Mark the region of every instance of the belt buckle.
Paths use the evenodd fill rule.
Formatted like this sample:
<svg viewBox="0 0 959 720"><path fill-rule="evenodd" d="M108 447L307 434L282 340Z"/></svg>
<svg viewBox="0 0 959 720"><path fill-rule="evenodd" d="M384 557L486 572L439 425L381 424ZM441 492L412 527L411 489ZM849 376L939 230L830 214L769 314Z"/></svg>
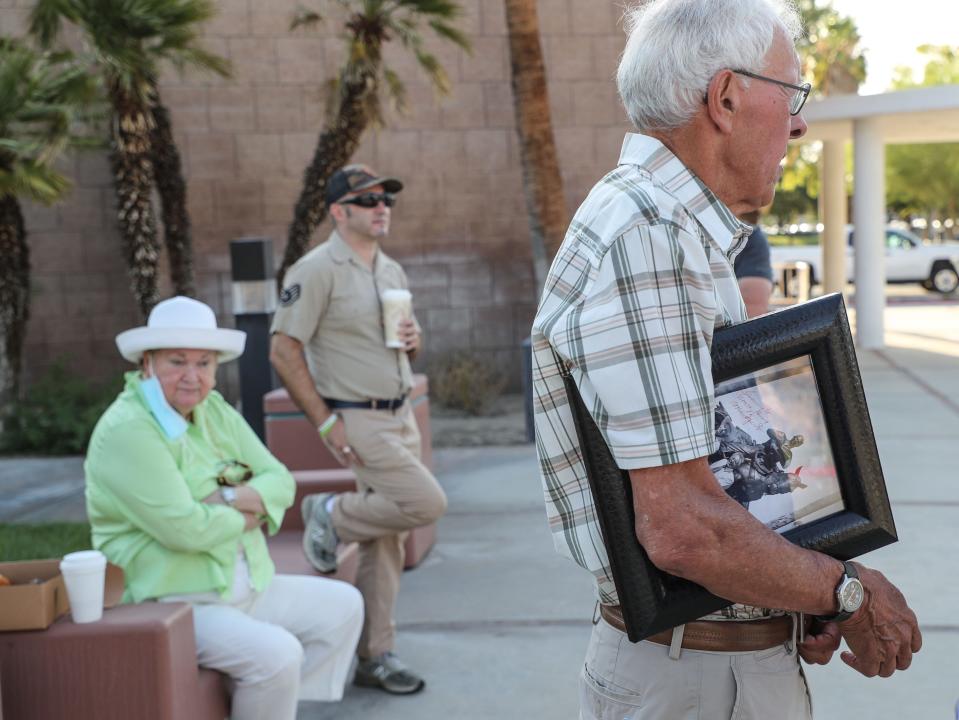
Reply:
<svg viewBox="0 0 959 720"><path fill-rule="evenodd" d="M371 409L376 410L378 409L378 400L375 399L370 401Z"/></svg>

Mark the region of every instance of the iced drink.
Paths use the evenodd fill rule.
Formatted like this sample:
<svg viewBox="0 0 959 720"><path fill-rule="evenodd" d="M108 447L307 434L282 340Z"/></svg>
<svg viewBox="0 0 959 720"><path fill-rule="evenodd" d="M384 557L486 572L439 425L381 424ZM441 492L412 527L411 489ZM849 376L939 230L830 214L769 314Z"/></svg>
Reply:
<svg viewBox="0 0 959 720"><path fill-rule="evenodd" d="M412 313L411 292L401 289L384 290L381 296L386 346L392 348L402 348L406 346L399 336L399 326L402 321L411 319Z"/></svg>

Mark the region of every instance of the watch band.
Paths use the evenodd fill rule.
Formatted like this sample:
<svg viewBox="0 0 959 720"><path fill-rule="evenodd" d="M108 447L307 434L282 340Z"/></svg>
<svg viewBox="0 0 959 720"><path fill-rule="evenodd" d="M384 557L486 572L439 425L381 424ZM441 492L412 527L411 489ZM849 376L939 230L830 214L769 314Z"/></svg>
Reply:
<svg viewBox="0 0 959 720"><path fill-rule="evenodd" d="M846 609L843 605L841 593L844 586L850 580L854 580L861 585L858 572L854 565L848 561L843 561L844 573L835 589L835 593L839 607L839 611L833 615L825 616L817 616L817 619L823 622L841 622L850 618L859 608L862 604L851 610Z"/></svg>
<svg viewBox="0 0 959 720"><path fill-rule="evenodd" d="M226 504L232 507L236 501L236 490L232 487L228 486L224 486L220 488L220 493L221 497Z"/></svg>

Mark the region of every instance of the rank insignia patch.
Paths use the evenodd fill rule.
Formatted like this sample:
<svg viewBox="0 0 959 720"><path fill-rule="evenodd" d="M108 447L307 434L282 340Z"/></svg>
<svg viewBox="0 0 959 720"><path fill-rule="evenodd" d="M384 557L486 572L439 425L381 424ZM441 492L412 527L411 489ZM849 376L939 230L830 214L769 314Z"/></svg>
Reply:
<svg viewBox="0 0 959 720"><path fill-rule="evenodd" d="M295 303L299 298L301 294L301 286L297 283L285 288L281 293L279 298L282 306L287 307Z"/></svg>

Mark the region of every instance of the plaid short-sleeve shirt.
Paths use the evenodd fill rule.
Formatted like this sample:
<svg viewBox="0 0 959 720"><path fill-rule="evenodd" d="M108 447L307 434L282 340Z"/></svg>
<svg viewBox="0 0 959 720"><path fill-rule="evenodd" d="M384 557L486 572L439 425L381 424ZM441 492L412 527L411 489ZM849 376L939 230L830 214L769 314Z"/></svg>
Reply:
<svg viewBox="0 0 959 720"><path fill-rule="evenodd" d="M709 455L715 448L710 348L715 328L747 319L731 263L751 231L666 147L653 138L632 134L626 137L618 167L601 180L578 210L550 270L532 330L536 441L549 521L557 550L594 574L601 603L618 603L557 359L566 364L620 468L645 468L681 462ZM720 616L742 618L766 615L769 611L733 606Z"/></svg>

